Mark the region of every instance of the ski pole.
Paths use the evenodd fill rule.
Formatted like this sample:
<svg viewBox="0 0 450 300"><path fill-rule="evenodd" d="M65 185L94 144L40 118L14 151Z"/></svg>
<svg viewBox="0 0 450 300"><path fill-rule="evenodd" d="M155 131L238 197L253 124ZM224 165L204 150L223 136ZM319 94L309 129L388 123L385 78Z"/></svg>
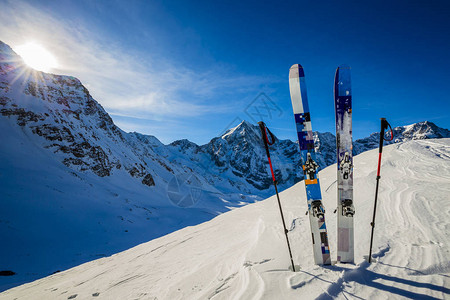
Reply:
<svg viewBox="0 0 450 300"><path fill-rule="evenodd" d="M287 244L288 248L293 271L295 272L295 267L293 261L288 235L288 231L286 228L285 221L278 192L277 185L272 165L270 155L269 148L268 146L273 144L275 142L275 138L274 136L266 126L264 122L260 121L262 122L258 122L262 135L262 137L264 142L266 153L270 167L273 183L273 184L275 188L279 208L283 225ZM267 131L270 134L272 141L270 143L267 135Z"/></svg>
<svg viewBox="0 0 450 300"><path fill-rule="evenodd" d="M371 263L372 248L373 242L373 238L375 223L376 210L378 194L379 181L381 177L380 174L381 161L383 145L385 130L387 130L389 125L391 135L391 139L387 141L391 141L393 138L393 133L392 129L390 125L385 118L381 118L381 128L380 133L379 148L378 165L377 170L376 185L375 198L373 214L373 219L371 223L370 224L372 228L371 230L370 247L369 253L368 262Z"/></svg>

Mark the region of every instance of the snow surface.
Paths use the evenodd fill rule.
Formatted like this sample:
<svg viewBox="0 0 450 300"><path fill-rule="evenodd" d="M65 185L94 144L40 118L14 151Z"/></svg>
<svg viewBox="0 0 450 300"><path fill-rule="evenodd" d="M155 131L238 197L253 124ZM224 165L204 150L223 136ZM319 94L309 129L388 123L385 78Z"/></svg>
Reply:
<svg viewBox="0 0 450 300"><path fill-rule="evenodd" d="M18 274L6 277L0 276L0 291L49 275L60 270L65 270L85 262L111 255L185 227L195 225L211 219L220 213L242 204L228 203L226 208L223 199L209 194L205 191L197 205L188 209L174 205L169 201L166 188L150 188L136 181L127 172L117 172L107 177L99 177L92 173L76 171L60 163L57 155L41 146L41 138L31 132L28 127L14 126L15 119L0 118L1 145L0 152L0 271L10 270Z"/></svg>
<svg viewBox="0 0 450 300"><path fill-rule="evenodd" d="M450 139L412 141L388 146L384 149L373 251L375 262L370 265L362 258L368 254L378 152L374 149L354 157L355 210L355 265L339 264L323 267L314 265L306 206L304 183L300 182L280 195L287 221L292 224L289 234L295 263L300 269L295 273L288 270L290 263L275 197L228 212L200 225L188 227L120 253L83 264L71 269L1 293L0 299L143 299L358 299L450 299ZM332 259L336 260L336 215L332 213L336 204L336 164L320 172L324 203L328 210L327 223Z"/></svg>

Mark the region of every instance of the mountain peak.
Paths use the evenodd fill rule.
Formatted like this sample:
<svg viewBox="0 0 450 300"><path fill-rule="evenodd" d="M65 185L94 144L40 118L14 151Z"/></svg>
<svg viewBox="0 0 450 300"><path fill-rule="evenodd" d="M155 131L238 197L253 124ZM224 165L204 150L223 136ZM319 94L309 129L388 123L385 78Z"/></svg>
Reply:
<svg viewBox="0 0 450 300"><path fill-rule="evenodd" d="M6 44L2 41L0 39L0 53L12 54L16 54L15 53L10 46Z"/></svg>
<svg viewBox="0 0 450 300"><path fill-rule="evenodd" d="M22 58L14 52L14 51L11 47L0 40L0 61L2 61L2 63L9 63L7 64L14 63L19 63L17 64L22 65L24 64Z"/></svg>
<svg viewBox="0 0 450 300"><path fill-rule="evenodd" d="M443 138L450 137L450 131L446 129L438 127L437 125L432 122L428 121L424 121L405 126L402 126L394 128L394 134L397 132L402 132L403 135L409 137L413 139L436 138Z"/></svg>
<svg viewBox="0 0 450 300"><path fill-rule="evenodd" d="M256 126L251 123L245 120L244 120L237 126L240 127L245 126L249 127Z"/></svg>
<svg viewBox="0 0 450 300"><path fill-rule="evenodd" d="M196 144L192 142L187 139L180 139L182 140L177 140L169 144L170 146L179 147L182 149L186 149L191 148L196 149L200 147Z"/></svg>
<svg viewBox="0 0 450 300"><path fill-rule="evenodd" d="M227 139L227 140L232 137L241 136L243 136L249 133L252 134L258 134L257 126L252 124L249 122L245 120L243 120L243 121L233 128L231 128L224 133L221 137L223 139Z"/></svg>
<svg viewBox="0 0 450 300"><path fill-rule="evenodd" d="M438 127L437 125L432 122L428 121L424 121L404 126L398 126L393 129L394 137L395 142L398 142L408 140L426 139L433 138L443 138L450 137L450 131L446 129Z"/></svg>
<svg viewBox="0 0 450 300"><path fill-rule="evenodd" d="M432 122L428 121L423 121L404 126L398 126L393 128L393 133L394 137L392 141L386 141L385 144L390 144L415 140L438 138L450 138L450 130L445 129L438 126ZM373 133L368 137L356 140L353 147L355 155L371 149L377 148L379 143L379 132L375 132L377 133Z"/></svg>

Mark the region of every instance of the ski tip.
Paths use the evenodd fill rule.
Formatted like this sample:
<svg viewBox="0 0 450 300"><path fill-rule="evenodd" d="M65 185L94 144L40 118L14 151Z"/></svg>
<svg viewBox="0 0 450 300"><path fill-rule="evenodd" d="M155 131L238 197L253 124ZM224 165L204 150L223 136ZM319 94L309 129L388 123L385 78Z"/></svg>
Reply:
<svg viewBox="0 0 450 300"><path fill-rule="evenodd" d="M351 91L351 70L350 66L344 64L339 66L336 70L335 77L335 82L334 89L335 99L337 98L335 97L346 96L351 96L352 92Z"/></svg>
<svg viewBox="0 0 450 300"><path fill-rule="evenodd" d="M291 69L296 68L303 68L302 65L298 64L295 64L291 66Z"/></svg>
<svg viewBox="0 0 450 300"><path fill-rule="evenodd" d="M289 78L293 78L304 77L304 73L303 68L300 64L295 64L290 67Z"/></svg>

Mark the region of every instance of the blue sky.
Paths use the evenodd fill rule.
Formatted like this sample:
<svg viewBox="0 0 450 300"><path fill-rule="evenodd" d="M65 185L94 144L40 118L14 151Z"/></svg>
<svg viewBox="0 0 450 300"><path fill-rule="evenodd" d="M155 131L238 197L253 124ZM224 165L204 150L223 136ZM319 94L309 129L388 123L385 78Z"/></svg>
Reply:
<svg viewBox="0 0 450 300"><path fill-rule="evenodd" d="M379 117L386 117L394 127L429 120L442 127L450 128L450 54L450 4L446 1L362 1L93 1L0 1L0 39L14 48L30 40L39 42L56 56L60 66L54 72L78 77L111 115L118 126L127 131L134 131L154 135L166 144L183 137L202 145L243 119L253 122L263 119L276 135L282 138L296 139L288 83L289 66L298 62L305 68L313 130L334 132L333 80L336 66L347 63L352 68L353 112L354 139L364 137L379 129Z"/></svg>

